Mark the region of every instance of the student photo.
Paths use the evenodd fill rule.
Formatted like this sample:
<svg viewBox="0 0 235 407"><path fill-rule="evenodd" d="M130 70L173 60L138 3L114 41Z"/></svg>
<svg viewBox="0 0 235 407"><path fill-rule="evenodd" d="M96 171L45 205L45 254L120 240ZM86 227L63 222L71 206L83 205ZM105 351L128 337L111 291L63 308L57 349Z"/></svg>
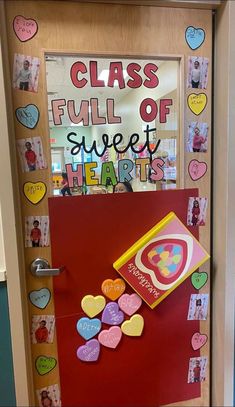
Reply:
<svg viewBox="0 0 235 407"><path fill-rule="evenodd" d="M188 73L187 84L188 88L197 89L206 89L208 84L208 70L209 60L208 58L192 56L188 58Z"/></svg>
<svg viewBox="0 0 235 407"><path fill-rule="evenodd" d="M60 391L59 388L58 384L54 384L40 389L36 391L38 399L39 406L42 407L61 407Z"/></svg>
<svg viewBox="0 0 235 407"><path fill-rule="evenodd" d="M199 122L190 122L188 126L187 138L186 143L186 152L203 153L207 152L208 144L208 125L207 123Z"/></svg>
<svg viewBox="0 0 235 407"><path fill-rule="evenodd" d="M205 320L207 319L208 305L209 295L207 294L192 294L190 298L190 300L188 314L187 320Z"/></svg>
<svg viewBox="0 0 235 407"><path fill-rule="evenodd" d="M16 89L25 91L36 92L38 91L38 83L39 73L40 61L38 58L19 54L14 54L13 77L13 87Z"/></svg>
<svg viewBox="0 0 235 407"><path fill-rule="evenodd" d="M207 206L208 202L207 198L203 197L191 197L190 196L188 205L187 224L189 226L205 226L206 218Z"/></svg>
<svg viewBox="0 0 235 407"><path fill-rule="evenodd" d="M55 322L55 316L53 315L34 315L32 316L32 320L31 339L33 344L44 343L53 343L54 336Z"/></svg>
<svg viewBox="0 0 235 407"><path fill-rule="evenodd" d="M47 216L29 216L25 218L25 247L44 247L49 246L49 217Z"/></svg>
<svg viewBox="0 0 235 407"><path fill-rule="evenodd" d="M47 166L43 151L43 149L41 137L38 136L25 139L21 139L17 140L17 147L21 168L23 172L29 172L37 170L47 168Z"/></svg>
<svg viewBox="0 0 235 407"><path fill-rule="evenodd" d="M196 357L194 358L190 358L189 364L188 379L188 383L198 383L206 380L206 371L208 360L208 358L206 357Z"/></svg>

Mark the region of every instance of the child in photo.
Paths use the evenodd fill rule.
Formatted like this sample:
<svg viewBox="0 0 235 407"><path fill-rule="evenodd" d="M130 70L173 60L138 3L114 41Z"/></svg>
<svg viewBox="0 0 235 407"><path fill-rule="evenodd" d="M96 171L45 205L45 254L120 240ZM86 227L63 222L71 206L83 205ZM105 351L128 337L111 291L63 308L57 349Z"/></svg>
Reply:
<svg viewBox="0 0 235 407"><path fill-rule="evenodd" d="M42 388L41 389L36 391L38 397L39 405L41 407L59 407L61 406L60 393L59 389L58 384L55 384L50 386Z"/></svg>
<svg viewBox="0 0 235 407"><path fill-rule="evenodd" d="M35 170L47 168L47 166L43 151L43 149L41 137L37 136L29 138L17 140L17 148L21 166L22 171L25 172L35 171Z"/></svg>
<svg viewBox="0 0 235 407"><path fill-rule="evenodd" d="M207 205L208 201L207 198L201 197L190 197L189 200L188 208L187 221L187 225L192 226L205 226L206 217Z"/></svg>
<svg viewBox="0 0 235 407"><path fill-rule="evenodd" d="M197 358L190 358L188 376L188 383L196 383L200 382L205 381L206 377L206 370L208 359L207 357L199 357Z"/></svg>
<svg viewBox="0 0 235 407"><path fill-rule="evenodd" d="M189 307L187 320L205 320L207 319L208 305L209 295L207 294L192 294L190 298L190 302Z"/></svg>
<svg viewBox="0 0 235 407"><path fill-rule="evenodd" d="M25 247L42 247L49 246L49 217L47 216L40 216L36 217L30 216L25 218Z"/></svg>
<svg viewBox="0 0 235 407"><path fill-rule="evenodd" d="M32 343L36 344L39 343L53 343L54 333L55 322L55 318L54 315L34 315L32 318L32 331L31 333Z"/></svg>
<svg viewBox="0 0 235 407"><path fill-rule="evenodd" d="M203 123L193 122L189 124L188 129L188 137L186 147L186 151L189 152L207 152L207 148L208 130L208 123Z"/></svg>
<svg viewBox="0 0 235 407"><path fill-rule="evenodd" d="M202 57L192 56L188 58L188 88L199 89L206 89L208 84L208 70L209 60L210 59Z"/></svg>
<svg viewBox="0 0 235 407"><path fill-rule="evenodd" d="M14 54L13 77L13 87L20 90L33 92L37 92L38 88L39 69L40 65L40 61L38 58L19 54Z"/></svg>

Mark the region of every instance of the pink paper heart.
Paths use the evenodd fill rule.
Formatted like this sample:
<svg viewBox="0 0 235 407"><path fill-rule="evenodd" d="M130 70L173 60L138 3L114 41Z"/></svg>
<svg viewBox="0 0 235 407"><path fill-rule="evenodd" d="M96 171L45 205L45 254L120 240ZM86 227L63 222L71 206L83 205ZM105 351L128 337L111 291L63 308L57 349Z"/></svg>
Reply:
<svg viewBox="0 0 235 407"><path fill-rule="evenodd" d="M206 343L208 339L207 335L203 334L200 334L199 332L195 332L191 339L191 342L193 350L197 350L204 346Z"/></svg>
<svg viewBox="0 0 235 407"><path fill-rule="evenodd" d="M28 19L20 15L18 15L14 18L13 23L13 28L16 35L21 42L25 42L33 38L36 34L38 30L38 26L37 22L33 19Z"/></svg>
<svg viewBox="0 0 235 407"><path fill-rule="evenodd" d="M188 167L188 171L190 176L193 181L195 181L203 177L207 171L207 163L205 162L201 162L195 159L194 159L192 160L191 160Z"/></svg>
<svg viewBox="0 0 235 407"><path fill-rule="evenodd" d="M142 303L142 299L135 293L130 295L128 294L124 294L119 298L118 302L120 309L128 315L130 316L134 314L140 307Z"/></svg>
<svg viewBox="0 0 235 407"><path fill-rule="evenodd" d="M100 343L104 346L111 348L116 348L120 341L122 336L122 332L120 328L121 327L115 326L107 330L104 330L98 335L98 339Z"/></svg>

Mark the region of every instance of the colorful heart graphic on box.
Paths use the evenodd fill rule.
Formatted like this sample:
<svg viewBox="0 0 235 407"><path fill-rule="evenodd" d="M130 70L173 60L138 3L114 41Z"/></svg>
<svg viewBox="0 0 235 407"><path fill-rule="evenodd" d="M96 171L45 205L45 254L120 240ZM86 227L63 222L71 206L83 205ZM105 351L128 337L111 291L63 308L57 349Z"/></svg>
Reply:
<svg viewBox="0 0 235 407"><path fill-rule="evenodd" d="M113 326L108 330L104 330L98 335L98 339L100 343L104 346L111 348L116 348L120 341L122 336L122 332L119 326Z"/></svg>
<svg viewBox="0 0 235 407"><path fill-rule="evenodd" d="M37 22L33 19L29 18L26 18L20 15L18 15L14 18L13 23L13 29L17 37L21 42L25 42L33 38L36 34L38 30L38 26Z"/></svg>
<svg viewBox="0 0 235 407"><path fill-rule="evenodd" d="M191 160L188 166L188 171L190 176L193 181L199 180L201 178L206 174L207 170L207 163L205 162L201 162L195 159L193 160Z"/></svg>
<svg viewBox="0 0 235 407"><path fill-rule="evenodd" d="M126 285L124 280L120 278L114 280L110 279L105 280L102 284L101 289L104 295L105 295L110 299L114 301L122 295L125 290Z"/></svg>
<svg viewBox="0 0 235 407"><path fill-rule="evenodd" d="M200 289L207 283L208 278L208 274L205 272L194 272L191 276L191 280L193 287L199 290Z"/></svg>
<svg viewBox="0 0 235 407"><path fill-rule="evenodd" d="M100 345L98 340L96 339L91 339L90 341L86 342L86 344L82 346L80 346L77 350L77 357L81 360L87 362L92 362L97 361L100 351Z"/></svg>
<svg viewBox="0 0 235 407"><path fill-rule="evenodd" d="M124 334L128 336L141 336L144 326L144 320L142 316L138 314L134 314L130 319L130 320L125 321L121 326L121 329Z"/></svg>
<svg viewBox="0 0 235 407"><path fill-rule="evenodd" d="M34 129L36 126L39 120L39 115L40 117L39 111L36 105L32 104L29 104L28 106L22 107L17 108L15 112L16 117L19 122L20 123L25 127L30 129Z"/></svg>
<svg viewBox="0 0 235 407"><path fill-rule="evenodd" d="M119 307L117 303L115 302L109 302L106 306L102 314L102 322L103 322L110 325L118 325L122 323L124 319L124 315L122 311L119 310Z"/></svg>
<svg viewBox="0 0 235 407"><path fill-rule="evenodd" d="M92 318L98 314L104 309L106 302L105 298L102 296L97 296L95 297L91 295L86 295L82 300L81 302L81 306L84 312L91 318Z"/></svg>
<svg viewBox="0 0 235 407"><path fill-rule="evenodd" d="M202 334L198 332L195 332L191 339L191 342L193 350L197 350L203 347L206 343L208 339L207 335L206 334Z"/></svg>
<svg viewBox="0 0 235 407"><path fill-rule="evenodd" d="M51 293L49 289L47 288L41 288L43 289L35 290L31 291L29 294L29 298L31 303L36 307L42 309L46 308L46 307L50 301L51 297Z"/></svg>
<svg viewBox="0 0 235 407"><path fill-rule="evenodd" d="M48 373L56 367L57 361L56 359L52 357L49 357L42 355L37 358L35 363L37 372L40 374L38 375L44 375Z"/></svg>
<svg viewBox="0 0 235 407"><path fill-rule="evenodd" d="M188 45L192 50L195 50L199 48L203 43L205 39L205 31L201 28L196 28L192 26L190 26L186 28L185 33L185 38Z"/></svg>
<svg viewBox="0 0 235 407"><path fill-rule="evenodd" d="M130 316L134 314L140 307L142 303L142 299L135 293L134 293L130 295L128 294L124 294L119 298L118 303L121 310L125 313Z"/></svg>
<svg viewBox="0 0 235 407"><path fill-rule="evenodd" d="M23 187L23 191L25 196L29 202L35 205L39 203L44 197L47 191L46 185L42 182L34 182L36 183L30 182L26 182Z"/></svg>
<svg viewBox="0 0 235 407"><path fill-rule="evenodd" d="M83 338L87 340L92 338L93 337L100 331L101 327L101 322L100 320L96 318L92 319L86 318L88 317L84 317L80 319L79 319L77 323L77 330L78 332Z"/></svg>
<svg viewBox="0 0 235 407"><path fill-rule="evenodd" d="M207 104L207 96L205 93L201 93L197 94L193 93L188 96L187 101L189 109L196 115L200 115L205 108Z"/></svg>

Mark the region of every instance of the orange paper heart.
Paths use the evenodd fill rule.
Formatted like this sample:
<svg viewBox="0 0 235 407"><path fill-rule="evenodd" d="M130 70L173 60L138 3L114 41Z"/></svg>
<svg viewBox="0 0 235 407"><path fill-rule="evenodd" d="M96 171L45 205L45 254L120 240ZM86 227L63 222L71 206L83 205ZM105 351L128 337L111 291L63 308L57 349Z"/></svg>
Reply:
<svg viewBox="0 0 235 407"><path fill-rule="evenodd" d="M114 280L110 279L106 279L102 284L101 289L104 295L110 299L114 301L115 300L121 296L125 290L126 284L125 286L125 281L122 279L119 278Z"/></svg>

